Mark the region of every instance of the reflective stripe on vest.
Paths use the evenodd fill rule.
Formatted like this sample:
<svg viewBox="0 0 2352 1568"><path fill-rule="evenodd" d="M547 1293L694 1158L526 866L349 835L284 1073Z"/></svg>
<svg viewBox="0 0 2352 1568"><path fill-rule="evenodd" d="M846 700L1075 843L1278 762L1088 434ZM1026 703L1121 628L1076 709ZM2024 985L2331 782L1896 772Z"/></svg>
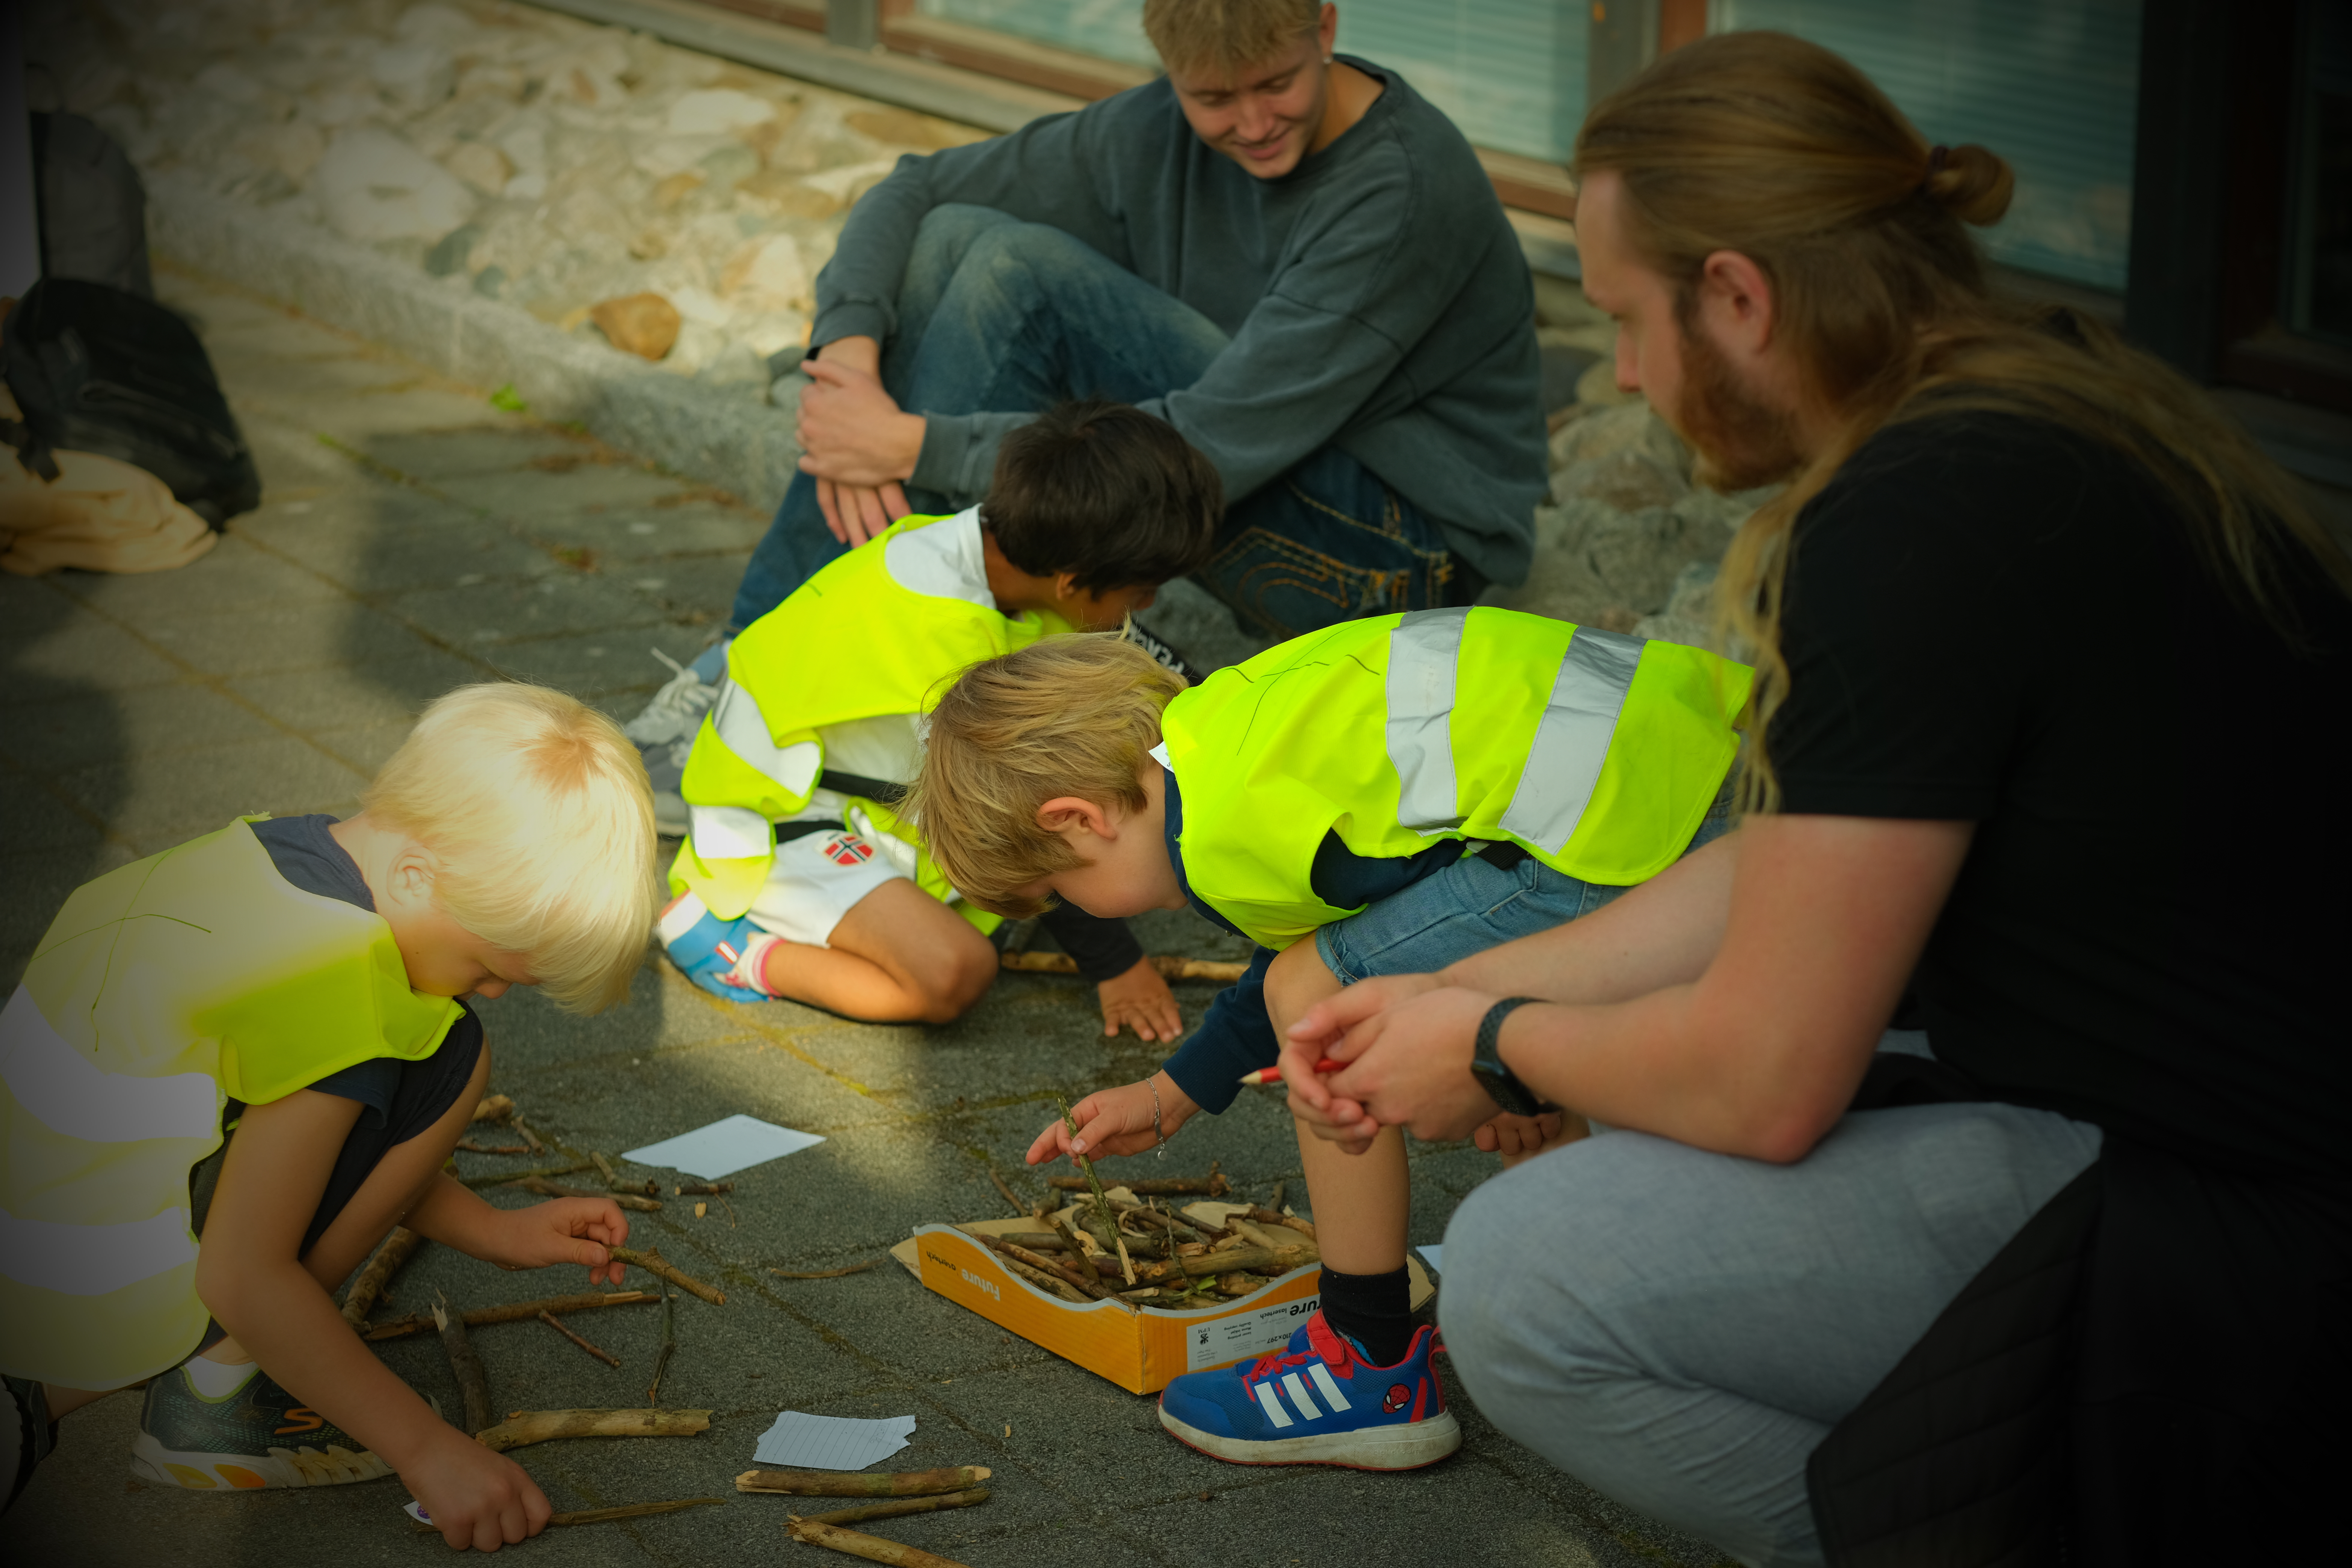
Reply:
<svg viewBox="0 0 2352 1568"><path fill-rule="evenodd" d="M1385 732L1386 750L1401 781L1399 820L1402 826L1426 837L1460 826L1461 820L1450 732L1465 610L1428 610L1407 613L1391 635Z"/></svg>
<svg viewBox="0 0 2352 1568"><path fill-rule="evenodd" d="M1642 656L1643 640L1601 629L1580 626L1561 663L1516 792L1499 824L1506 833L1557 854L1572 837L1589 805Z"/></svg>
<svg viewBox="0 0 2352 1568"><path fill-rule="evenodd" d="M743 686L730 679L724 680L710 719L718 736L739 759L769 779L786 795L805 798L812 791L823 752L816 742L805 741L781 747L774 742L771 726L756 698Z"/></svg>

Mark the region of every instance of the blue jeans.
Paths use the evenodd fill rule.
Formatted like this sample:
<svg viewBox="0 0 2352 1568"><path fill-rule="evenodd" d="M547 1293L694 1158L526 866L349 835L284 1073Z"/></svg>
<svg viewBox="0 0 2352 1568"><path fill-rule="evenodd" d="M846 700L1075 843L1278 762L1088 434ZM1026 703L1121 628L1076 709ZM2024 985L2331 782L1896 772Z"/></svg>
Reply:
<svg viewBox="0 0 2352 1568"><path fill-rule="evenodd" d="M1037 411L1069 397L1097 396L1132 404L1196 382L1229 340L1213 321L1060 230L974 205L935 207L920 226L897 301L898 326L882 353L881 380L903 409L928 414ZM1450 551L1439 524L1339 448L1326 445L1251 494L1230 500L1213 560L1195 577L1254 631L1283 638L1366 615L1470 603L1485 584ZM825 527L811 476L796 476L746 571L730 618L736 628L750 626L846 548ZM908 488L908 500L917 512L952 512L982 500Z"/></svg>
<svg viewBox="0 0 2352 1568"><path fill-rule="evenodd" d="M1347 918L1317 929L1317 951L1332 974L1346 985L1382 974L1430 973L1494 946L1542 931L1591 912L1630 890L1627 887L1586 882L1553 869L1530 856L1506 870L1475 855L1465 855L1453 865ZM1731 796L1727 784L1683 853L1687 855L1729 829Z"/></svg>

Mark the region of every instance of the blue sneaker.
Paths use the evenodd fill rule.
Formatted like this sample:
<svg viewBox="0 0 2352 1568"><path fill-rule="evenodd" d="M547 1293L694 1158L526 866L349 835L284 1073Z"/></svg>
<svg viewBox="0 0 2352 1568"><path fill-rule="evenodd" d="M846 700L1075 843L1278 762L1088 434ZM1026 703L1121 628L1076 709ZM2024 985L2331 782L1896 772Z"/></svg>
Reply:
<svg viewBox="0 0 2352 1568"><path fill-rule="evenodd" d="M656 932L668 957L686 976L702 988L732 1002L760 1002L772 999L766 992L740 984L740 963L762 932L746 918L726 922L709 910L698 896L689 891L656 922Z"/></svg>
<svg viewBox="0 0 2352 1568"><path fill-rule="evenodd" d="M1330 1330L1318 1310L1291 1338L1283 1354L1173 1379L1163 1391L1160 1410L1160 1425L1191 1447L1229 1462L1246 1464L1325 1464L1372 1470L1405 1470L1433 1464L1458 1450L1462 1440L1458 1421L1446 1408L1442 1386L1429 1361L1439 1345L1433 1328L1419 1328L1402 1361L1387 1368L1370 1366L1358 1343Z"/></svg>

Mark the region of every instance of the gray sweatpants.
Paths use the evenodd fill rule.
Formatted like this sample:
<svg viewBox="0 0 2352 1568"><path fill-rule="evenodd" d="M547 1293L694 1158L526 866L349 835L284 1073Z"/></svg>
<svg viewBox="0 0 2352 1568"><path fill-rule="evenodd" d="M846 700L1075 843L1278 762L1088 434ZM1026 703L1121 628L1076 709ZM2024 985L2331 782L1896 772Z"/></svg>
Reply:
<svg viewBox="0 0 2352 1568"><path fill-rule="evenodd" d="M1810 1451L1885 1376L1963 1287L2049 1198L2098 1155L2100 1131L2053 1113L1995 1104L1952 1104L1848 1114L1805 1159L1785 1167L1708 1152L1644 1133L1612 1131L1532 1160L1481 1187L1460 1207L1446 1234L1441 1316L1447 1351L1478 1407L1503 1430L1595 1489L1756 1565L1822 1563L1803 1474Z"/></svg>

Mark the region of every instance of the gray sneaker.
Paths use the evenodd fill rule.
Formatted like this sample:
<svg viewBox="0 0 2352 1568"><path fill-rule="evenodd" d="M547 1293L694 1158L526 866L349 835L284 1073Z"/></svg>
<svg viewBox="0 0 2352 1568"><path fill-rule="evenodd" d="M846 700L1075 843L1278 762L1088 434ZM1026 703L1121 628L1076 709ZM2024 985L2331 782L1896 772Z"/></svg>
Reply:
<svg viewBox="0 0 2352 1568"><path fill-rule="evenodd" d="M672 679L662 686L637 716L624 726L624 733L643 749L691 739L704 716L715 703L722 682L705 681L694 667L679 665L657 648L649 651L675 672Z"/></svg>
<svg viewBox="0 0 2352 1568"><path fill-rule="evenodd" d="M682 776L694 743L690 733L687 739L640 745L641 757L653 789L657 832L666 837L684 837L689 831L688 809L682 797Z"/></svg>

